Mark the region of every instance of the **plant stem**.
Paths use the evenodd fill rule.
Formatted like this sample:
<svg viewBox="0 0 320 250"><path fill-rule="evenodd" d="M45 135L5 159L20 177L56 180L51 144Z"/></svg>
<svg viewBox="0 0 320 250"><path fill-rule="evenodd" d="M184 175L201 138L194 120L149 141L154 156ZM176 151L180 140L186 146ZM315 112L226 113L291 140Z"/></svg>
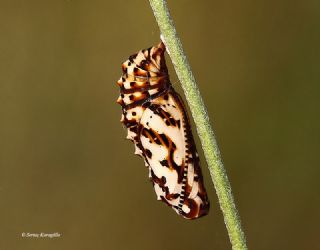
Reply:
<svg viewBox="0 0 320 250"><path fill-rule="evenodd" d="M229 181L224 167L221 158L215 137L208 117L206 108L204 104L189 64L183 50L165 0L149 0L151 6L162 35L165 44L168 50L176 72L182 86L194 120L211 176L217 194L232 247L232 249L239 250L247 249L244 232L242 230L240 220L234 201Z"/></svg>

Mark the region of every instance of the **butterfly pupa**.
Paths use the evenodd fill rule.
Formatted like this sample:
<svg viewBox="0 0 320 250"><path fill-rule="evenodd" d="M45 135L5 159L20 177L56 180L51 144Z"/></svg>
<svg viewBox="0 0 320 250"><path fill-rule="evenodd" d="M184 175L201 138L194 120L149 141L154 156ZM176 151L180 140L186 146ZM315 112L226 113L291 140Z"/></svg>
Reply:
<svg viewBox="0 0 320 250"><path fill-rule="evenodd" d="M187 113L181 97L173 88L170 82L165 59L165 46L161 41L159 45L142 50L131 56L122 65L123 74L117 83L120 88L120 95L117 101L122 107L122 116L121 121L128 130L127 138L135 144L135 153L142 157L149 171L149 177L152 182L157 198L173 208L175 212L187 219L195 219L207 214L210 206L204 184L199 161Z"/></svg>

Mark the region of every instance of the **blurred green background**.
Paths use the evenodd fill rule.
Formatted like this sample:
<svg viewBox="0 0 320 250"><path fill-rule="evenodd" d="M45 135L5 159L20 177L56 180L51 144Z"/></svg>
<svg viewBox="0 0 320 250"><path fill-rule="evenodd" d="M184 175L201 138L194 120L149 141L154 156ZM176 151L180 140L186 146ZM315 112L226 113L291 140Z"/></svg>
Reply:
<svg viewBox="0 0 320 250"><path fill-rule="evenodd" d="M133 154L133 144L125 139L126 131L119 122L121 109L115 102L119 92L116 82L121 74L120 64L132 53L159 42L159 31L147 1L17 0L0 0L0 250L100 249L123 250L127 249L182 250L231 249L212 183L198 143L205 180L212 206L210 215L196 221L183 220L163 204L157 201L142 160ZM319 161L320 127L319 109L320 103L320 2L315 0L297 1L284 0L242 1L168 1L171 12L212 120L246 234L249 248L261 250L274 249L319 249L320 217ZM21 232L59 232L63 236L53 239L21 238ZM171 66L171 77L175 87L181 92L177 79Z"/></svg>

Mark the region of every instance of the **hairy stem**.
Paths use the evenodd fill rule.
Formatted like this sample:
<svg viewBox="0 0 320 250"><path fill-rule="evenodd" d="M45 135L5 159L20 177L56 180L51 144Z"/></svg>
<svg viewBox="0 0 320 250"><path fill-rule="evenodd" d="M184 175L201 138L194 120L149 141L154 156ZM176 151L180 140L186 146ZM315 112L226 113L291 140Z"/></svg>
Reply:
<svg viewBox="0 0 320 250"><path fill-rule="evenodd" d="M242 250L247 249L244 232L242 230L240 220L234 201L229 181L224 167L221 158L215 137L208 117L206 108L204 104L189 64L185 55L174 25L172 20L165 0L149 0L151 6L155 17L161 32L162 37L167 48L177 74L182 86L194 120L197 128L198 133L211 176L213 182L215 187L232 247L232 249Z"/></svg>

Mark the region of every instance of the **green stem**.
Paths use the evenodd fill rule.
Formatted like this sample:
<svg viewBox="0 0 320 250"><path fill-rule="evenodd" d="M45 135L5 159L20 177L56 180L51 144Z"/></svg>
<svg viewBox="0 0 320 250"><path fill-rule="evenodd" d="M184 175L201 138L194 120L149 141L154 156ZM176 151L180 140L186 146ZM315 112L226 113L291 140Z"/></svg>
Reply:
<svg viewBox="0 0 320 250"><path fill-rule="evenodd" d="M185 55L174 25L172 20L165 0L149 0L149 1L158 24L165 44L168 50L176 72L182 86L194 120L197 128L198 133L211 176L212 180L214 184L229 236L232 247L232 249L242 250L247 248L244 234L242 230L240 220L234 201L229 181L224 167L221 158L215 137L212 129L210 123L206 108L204 104L189 64Z"/></svg>

